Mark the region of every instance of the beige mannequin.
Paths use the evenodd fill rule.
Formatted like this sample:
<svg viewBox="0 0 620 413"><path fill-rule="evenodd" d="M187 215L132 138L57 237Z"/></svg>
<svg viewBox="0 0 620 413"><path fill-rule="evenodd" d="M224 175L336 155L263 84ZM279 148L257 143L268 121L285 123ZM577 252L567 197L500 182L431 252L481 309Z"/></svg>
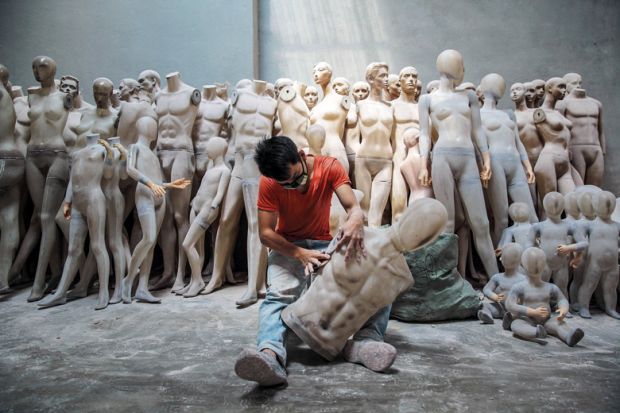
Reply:
<svg viewBox="0 0 620 413"><path fill-rule="evenodd" d="M294 84L282 86L279 91L279 95L277 107L277 114L280 125L281 135L289 137L300 150L308 150L308 142L306 136L307 129L309 125L310 112L303 98L305 90L305 84L294 83Z"/></svg>
<svg viewBox="0 0 620 413"><path fill-rule="evenodd" d="M526 82L525 84L524 82L525 91L524 93L526 106L531 109L535 109L538 107L537 98L537 93L536 88L533 82Z"/></svg>
<svg viewBox="0 0 620 413"><path fill-rule="evenodd" d="M411 127L404 130L402 138L407 151L407 155L405 159L401 164L400 171L405 180L409 190L409 197L407 203L408 204L418 199L425 198L434 198L432 186L424 186L419 179L419 175L423 162L420 152L419 143L419 127Z"/></svg>
<svg viewBox="0 0 620 413"><path fill-rule="evenodd" d="M497 103L505 91L505 81L500 75L495 73L486 75L481 81L480 88L485 97L484 105L480 112L482 121L488 141L491 160L492 173L488 188L488 193L490 204L494 219L494 224L492 238L496 246L508 222L508 196L515 202L521 202L527 205L530 212L530 222L538 222L528 185L535 183L535 177L525 149L519 137L516 124L506 112L497 109Z"/></svg>
<svg viewBox="0 0 620 413"><path fill-rule="evenodd" d="M138 95L139 100L149 103L154 103L157 96L160 91L161 79L159 73L150 69L148 69L141 72L138 77L138 81L140 85L140 89Z"/></svg>
<svg viewBox="0 0 620 413"><path fill-rule="evenodd" d="M536 79L531 82L531 85L534 87L535 91L535 98L534 103L535 107L540 107L542 104L544 100L545 96L545 81L541 79Z"/></svg>
<svg viewBox="0 0 620 413"><path fill-rule="evenodd" d="M258 181L260 173L253 157L256 146L263 137L270 135L277 104L275 100L263 94L267 82L255 80L253 89L237 89L237 97L232 99L235 106L231 120L235 142L235 162L230 183L222 208L219 227L216 235L214 268L212 278L202 294L208 294L222 286L226 272L230 270L229 264L236 239L240 217L245 203L245 209L248 220L248 289L236 303L242 307L257 302L259 289L262 288L266 271L266 250L259 241L256 203L258 195Z"/></svg>
<svg viewBox="0 0 620 413"><path fill-rule="evenodd" d="M289 86L293 86L293 82L291 79L287 78L279 78L275 81L274 85L275 99L278 99L279 97L280 92L284 87Z"/></svg>
<svg viewBox="0 0 620 413"><path fill-rule="evenodd" d="M417 104L421 95L422 89L422 83L420 79L417 79L416 82L416 88L415 101Z"/></svg>
<svg viewBox="0 0 620 413"><path fill-rule="evenodd" d="M322 154L326 156L332 156L339 160L348 174L349 168L346 151L342 140L350 104L349 98L340 95L333 91L330 82L332 74L331 66L325 62L318 62L313 69L313 75L315 83L321 86L323 93L323 99L311 110L310 119L311 124L318 124L324 127L326 134L326 139Z"/></svg>
<svg viewBox="0 0 620 413"><path fill-rule="evenodd" d="M396 99L400 96L401 92L400 76L396 74L389 74L387 79L387 83L385 93L385 98L384 100L388 101L392 101Z"/></svg>
<svg viewBox="0 0 620 413"><path fill-rule="evenodd" d="M230 102L228 94L228 90L230 85L228 81L227 81L223 83L214 83L216 87L216 93L219 98L227 102Z"/></svg>
<svg viewBox="0 0 620 413"><path fill-rule="evenodd" d="M534 112L534 120L539 134L544 142L544 146L540 154L534 169L536 176L538 195L539 199L543 199L548 192L558 191L563 194L570 192L575 189L575 184L571 176L570 164L567 150L571 134L570 130L572 123L559 113L555 108L555 103L563 98L566 90L566 85L562 78L552 78L547 81L545 88L546 94L542 106Z"/></svg>
<svg viewBox="0 0 620 413"><path fill-rule="evenodd" d="M413 279L402 252L415 250L433 241L444 229L447 216L445 209L437 200L425 199L411 204L397 223L388 229L365 228L364 240L367 256L358 262L345 263L345 250L333 251L331 258L319 272L306 293L295 302L287 306L282 314L282 320L307 344L315 351L329 360L334 359L344 347L348 338L358 330L377 310L392 303L397 296L413 284Z"/></svg>
<svg viewBox="0 0 620 413"><path fill-rule="evenodd" d="M367 82L356 82L353 86L353 91L352 96L355 103L351 103L347 117L344 138L345 150L347 154L347 159L349 163L349 175L353 187L356 187L355 174L355 160L357 152L361 143L360 131L360 127L357 116L357 102L366 99L368 96L370 91L370 87ZM348 96L348 89L346 94Z"/></svg>
<svg viewBox="0 0 620 413"><path fill-rule="evenodd" d="M417 144L419 137L419 113L418 106L415 100L418 70L410 65L400 70L399 81L401 92L399 97L391 102L394 113L394 138L395 146L393 158L393 171L391 193L392 222L396 222L406 207L408 188L412 191L416 190L417 178L414 174L416 154L412 153L408 163L404 164L410 150L416 151L419 159L419 151ZM409 140L410 148L404 141L405 132L410 129L407 133L411 135ZM413 182L407 184L413 178Z"/></svg>
<svg viewBox="0 0 620 413"><path fill-rule="evenodd" d="M358 81L353 84L352 91L352 95L354 99L355 103L356 103L369 97L370 91L370 86L367 82L363 81Z"/></svg>
<svg viewBox="0 0 620 413"><path fill-rule="evenodd" d="M472 232L474 241L486 272L490 275L498 272L492 243L489 232L489 225L485 207L481 181L486 186L491 176L491 168L486 136L481 122L477 96L471 92L456 92L453 85L461 83L464 71L462 56L457 50L445 50L437 57L437 68L440 74L440 86L434 93L422 96L419 103L420 117L420 151L422 162L419 178L423 185L431 186L427 167L431 145L430 121L438 133L438 139L433 149L432 178L435 196L448 210L448 219L447 232L454 232L456 204L455 196L459 196L461 204ZM475 152L476 147L482 154L482 171L478 170ZM472 134L475 139L475 147L472 141Z"/></svg>
<svg viewBox="0 0 620 413"><path fill-rule="evenodd" d="M316 87L312 86L307 86L304 93L303 98L306 104L308 109L311 110L315 107L318 102L318 91Z"/></svg>
<svg viewBox="0 0 620 413"><path fill-rule="evenodd" d="M338 94L344 96L348 96L350 92L350 83L346 78L342 77L338 77L333 80L332 85L333 90Z"/></svg>
<svg viewBox="0 0 620 413"><path fill-rule="evenodd" d="M191 281L186 287L179 291L185 297L195 297L205 286L201 276L202 260L196 246L203 244L199 241L204 239L205 232L218 217L221 203L226 192L230 178L230 169L223 160L228 147L227 141L219 137L212 137L207 143L205 149L207 155L213 163L204 176L195 197L192 202L192 209L190 213L191 225L182 245L187 255L191 270Z"/></svg>
<svg viewBox="0 0 620 413"><path fill-rule="evenodd" d="M158 117L158 128L157 151L161 165L164 179L171 182L181 179L192 179L195 171L195 163L192 136L192 132L201 99L201 95L198 90L182 82L180 72L172 72L166 76L168 86L159 93L156 98L156 110ZM173 218L177 237L178 265L175 281L172 290L176 291L184 286L184 278L186 263L185 253L181 246L189 228L189 208L191 193L191 185L184 189L172 192L169 196L171 215L164 219ZM158 282L158 287L169 284L169 280L164 277ZM164 222L164 229L172 228Z"/></svg>
<svg viewBox="0 0 620 413"><path fill-rule="evenodd" d="M96 106L82 111L80 115L80 122L71 130L78 136L75 145L76 149L80 149L86 146L86 135L98 134L100 138L106 140L110 137L116 135L116 130L115 126L118 116L116 112L110 106L111 95L113 90L113 84L108 78L97 78L93 83L93 96L96 102Z"/></svg>
<svg viewBox="0 0 620 413"><path fill-rule="evenodd" d="M569 145L570 159L584 183L598 186L602 186L604 167L604 157L606 150L606 144L602 120L602 106L599 101L586 95L586 91L581 86L581 75L574 73L568 73L564 77L567 87L568 95L556 105L557 110L561 113L572 123L571 134Z"/></svg>
<svg viewBox="0 0 620 413"><path fill-rule="evenodd" d="M0 294L4 293L9 291L9 271L18 248L20 239L19 226L19 219L21 195L20 189L23 183L25 168L25 159L16 142L15 130L17 117L10 91L9 73L6 67L0 64Z"/></svg>
<svg viewBox="0 0 620 413"><path fill-rule="evenodd" d="M131 102L139 101L138 97L140 89L140 84L134 79L128 78L124 78L126 79L122 79L119 85L120 97L120 101Z"/></svg>
<svg viewBox="0 0 620 413"><path fill-rule="evenodd" d="M75 148L77 136L75 129L79 124L81 120L81 115L86 111L94 109L96 107L84 100L81 93L79 80L73 76L67 75L61 77L60 81L59 90L66 94L71 95L73 104L63 132L63 138L70 155ZM83 142L80 148L84 146Z"/></svg>
<svg viewBox="0 0 620 413"><path fill-rule="evenodd" d="M308 128L307 134L309 146L309 150L308 153L312 155L317 156L321 155L321 151L325 141L325 132L324 128L320 125L313 125Z"/></svg>

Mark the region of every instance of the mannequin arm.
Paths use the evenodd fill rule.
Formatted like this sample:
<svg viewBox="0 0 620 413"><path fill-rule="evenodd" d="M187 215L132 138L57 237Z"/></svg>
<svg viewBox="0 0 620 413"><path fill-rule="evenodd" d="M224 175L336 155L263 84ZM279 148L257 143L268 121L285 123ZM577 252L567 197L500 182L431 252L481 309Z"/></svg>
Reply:
<svg viewBox="0 0 620 413"><path fill-rule="evenodd" d="M151 180L145 175L136 168L136 164L139 150L137 145L134 144L130 147L129 156L127 164L127 172L130 177L135 180L145 185L150 188L154 195L159 196L163 196L165 193L165 188L162 186L155 183Z"/></svg>
<svg viewBox="0 0 620 413"><path fill-rule="evenodd" d="M216 195L212 201L211 208L215 209L220 206L224 196L226 193L231 176L231 172L227 169L221 174L220 178L218 188Z"/></svg>
<svg viewBox="0 0 620 413"><path fill-rule="evenodd" d="M419 147L421 158L421 164L418 178L423 186L429 187L431 184L431 180L429 176L428 164L431 146L430 129L430 96L424 94L419 101L419 120L420 124Z"/></svg>
<svg viewBox="0 0 620 413"><path fill-rule="evenodd" d="M498 285L496 280L495 277L491 277L491 278L483 288L483 295L493 301L498 301L498 295L494 292Z"/></svg>
<svg viewBox="0 0 620 413"><path fill-rule="evenodd" d="M599 140L602 150L604 156L606 153L606 142L603 125L603 120L602 115L603 111L602 106L599 102L599 109L598 124Z"/></svg>
<svg viewBox="0 0 620 413"><path fill-rule="evenodd" d="M559 314L557 318L562 321L568 312L569 310L569 302L558 287L552 284L551 285L551 292L550 296L552 303L553 301L557 302L557 306Z"/></svg>
<svg viewBox="0 0 620 413"><path fill-rule="evenodd" d="M505 303L506 310L510 312L519 316L529 316L532 309L526 306L519 304L519 302L522 298L523 294L520 288L516 288L517 286L511 288Z"/></svg>

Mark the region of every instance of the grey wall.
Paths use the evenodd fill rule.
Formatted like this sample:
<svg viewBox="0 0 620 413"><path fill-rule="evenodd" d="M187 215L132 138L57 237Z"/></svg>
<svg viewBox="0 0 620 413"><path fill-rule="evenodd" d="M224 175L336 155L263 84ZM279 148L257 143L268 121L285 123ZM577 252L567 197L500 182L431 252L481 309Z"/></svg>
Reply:
<svg viewBox="0 0 620 413"><path fill-rule="evenodd" d="M253 76L253 53L252 0L45 0L0 0L0 62L10 69L12 83L26 87L35 84L31 68L32 58L37 55L47 55L55 59L58 65L57 75L70 74L79 77L84 95L90 100L92 80L100 76L108 77L116 84L124 77L137 77L141 70L151 68L157 70L163 78L169 72L180 71L184 82L199 88L204 84L228 80L234 83L241 78Z"/></svg>
<svg viewBox="0 0 620 413"><path fill-rule="evenodd" d="M261 0L259 9L260 77L272 81L279 77L285 76L312 84L311 71L314 63L324 60L332 65L335 76L343 76L352 81L363 79L365 68L371 61L386 61L394 74L407 65L415 65L424 84L436 77L435 59L442 50L452 48L461 51L465 60L465 80L478 83L486 73L497 72L504 76L508 86L517 81L528 81L537 78L545 79L571 72L581 73L588 93L602 102L605 109L605 128L608 144L605 187L620 195L620 142L617 135L620 125L620 120L617 115L620 104L620 92L617 80L620 61L620 3L616 0L511 0L435 0L431 1L421 0ZM507 94L500 105L512 108Z"/></svg>

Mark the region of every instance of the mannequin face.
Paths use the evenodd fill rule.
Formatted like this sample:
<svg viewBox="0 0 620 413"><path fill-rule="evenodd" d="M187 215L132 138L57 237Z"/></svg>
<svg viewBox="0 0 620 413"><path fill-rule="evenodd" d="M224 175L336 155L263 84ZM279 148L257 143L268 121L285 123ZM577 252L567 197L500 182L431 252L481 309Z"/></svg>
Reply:
<svg viewBox="0 0 620 413"><path fill-rule="evenodd" d="M124 79L120 82L119 87L120 95L120 99L124 101L129 101L130 97L137 95L138 90L140 86L138 82L133 79Z"/></svg>
<svg viewBox="0 0 620 413"><path fill-rule="evenodd" d="M562 81L552 86L549 91L554 97L557 100L561 100L565 97L566 93L566 83Z"/></svg>
<svg viewBox="0 0 620 413"><path fill-rule="evenodd" d="M154 75L150 74L141 74L141 75L138 80L139 83L141 88L147 92L152 93L157 84L157 79Z"/></svg>
<svg viewBox="0 0 620 413"><path fill-rule="evenodd" d="M56 65L54 61L50 58L44 56L35 58L32 64L33 74L38 83L50 81L54 77L56 70Z"/></svg>
<svg viewBox="0 0 620 413"><path fill-rule="evenodd" d="M537 99L539 100L543 99L545 91L545 82L542 80L538 79L533 81L532 82L532 83L535 89L535 94Z"/></svg>
<svg viewBox="0 0 620 413"><path fill-rule="evenodd" d="M339 94L339 95L348 96L349 94L349 84L347 80L343 78L336 78L333 82L332 86L335 92Z"/></svg>
<svg viewBox="0 0 620 413"><path fill-rule="evenodd" d="M536 98L536 90L534 84L530 82L530 83L525 84L525 97L526 101L528 104L533 102Z"/></svg>
<svg viewBox="0 0 620 413"><path fill-rule="evenodd" d="M525 93L525 89L523 84L521 83L516 83L511 86L510 92L510 96L512 101L517 102L521 101L524 97Z"/></svg>
<svg viewBox="0 0 620 413"><path fill-rule="evenodd" d="M69 94L74 97L78 95L79 91L79 82L76 80L72 78L63 76L63 78L61 78L60 86L59 87L60 91L64 93Z"/></svg>
<svg viewBox="0 0 620 413"><path fill-rule="evenodd" d="M311 109L315 106L318 101L318 92L316 88L312 86L308 86L305 91L303 98L308 108Z"/></svg>
<svg viewBox="0 0 620 413"><path fill-rule="evenodd" d="M389 74L387 80L387 90L390 96L394 97L398 97L400 94L401 90L401 86L400 81L398 76L394 74Z"/></svg>
<svg viewBox="0 0 620 413"><path fill-rule="evenodd" d="M370 88L368 84L365 82L356 82L353 87L353 96L356 102L363 100L367 98L370 92Z"/></svg>
<svg viewBox="0 0 620 413"><path fill-rule="evenodd" d="M418 100L421 94L422 88L422 83L418 78L416 81L415 96L416 97L414 97L416 101ZM402 83L401 84L402 86Z"/></svg>
<svg viewBox="0 0 620 413"><path fill-rule="evenodd" d="M329 83L331 79L332 74L331 70L328 65L324 62L320 62L314 67L313 72L313 77L315 84L323 86Z"/></svg>
<svg viewBox="0 0 620 413"><path fill-rule="evenodd" d="M582 79L580 75L575 73L571 73L564 76L564 81L566 82L567 90L569 93L573 90L577 88L577 89L581 89L581 85Z"/></svg>
<svg viewBox="0 0 620 413"><path fill-rule="evenodd" d="M545 253L541 249L534 247L530 247L525 250L522 255L521 263L523 267L526 271L527 275L530 280L539 280L546 266L546 260Z"/></svg>
<svg viewBox="0 0 620 413"><path fill-rule="evenodd" d="M563 210L564 205L564 201L563 197L560 193L556 192L549 192L545 197L543 203L544 209L548 217L559 217Z"/></svg>
<svg viewBox="0 0 620 413"><path fill-rule="evenodd" d="M510 205L508 212L511 219L515 222L521 223L529 221L529 214L528 207L525 203L517 202Z"/></svg>
<svg viewBox="0 0 620 413"><path fill-rule="evenodd" d="M97 108L102 109L108 108L110 104L110 100L112 92L112 84L96 83L93 86L93 97L95 101Z"/></svg>
<svg viewBox="0 0 620 413"><path fill-rule="evenodd" d="M462 83L465 73L462 55L457 50L446 50L441 52L437 59L436 65L438 72L442 75L444 75L453 80L453 85L458 85Z"/></svg>
<svg viewBox="0 0 620 413"><path fill-rule="evenodd" d="M382 90L387 88L388 70L384 67L378 67L374 72L368 80L372 88L376 88L377 89Z"/></svg>
<svg viewBox="0 0 620 413"><path fill-rule="evenodd" d="M410 95L414 95L416 93L417 77L417 73L410 69L408 70L401 71L399 78L400 86L401 90L406 94Z"/></svg>
<svg viewBox="0 0 620 413"><path fill-rule="evenodd" d="M593 203L592 194L585 192L579 196L577 203L580 211L585 217L593 217L595 214L595 209Z"/></svg>
<svg viewBox="0 0 620 413"><path fill-rule="evenodd" d="M610 218L615 208L616 204L616 199L613 193L606 191L604 191L598 194L597 200L596 213L601 219L606 220Z"/></svg>

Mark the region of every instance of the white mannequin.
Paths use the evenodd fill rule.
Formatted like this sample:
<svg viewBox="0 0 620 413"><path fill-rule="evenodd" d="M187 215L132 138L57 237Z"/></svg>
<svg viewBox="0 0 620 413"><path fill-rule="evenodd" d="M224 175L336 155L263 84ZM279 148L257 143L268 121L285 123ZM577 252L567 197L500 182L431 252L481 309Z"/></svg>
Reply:
<svg viewBox="0 0 620 413"><path fill-rule="evenodd" d="M284 85L279 90L278 96L277 114L280 125L281 134L290 138L296 145L298 149L308 151L308 142L306 136L307 129L309 125L309 120L310 112L307 107L306 103L303 99L305 88L304 84L295 83L290 85Z"/></svg>

